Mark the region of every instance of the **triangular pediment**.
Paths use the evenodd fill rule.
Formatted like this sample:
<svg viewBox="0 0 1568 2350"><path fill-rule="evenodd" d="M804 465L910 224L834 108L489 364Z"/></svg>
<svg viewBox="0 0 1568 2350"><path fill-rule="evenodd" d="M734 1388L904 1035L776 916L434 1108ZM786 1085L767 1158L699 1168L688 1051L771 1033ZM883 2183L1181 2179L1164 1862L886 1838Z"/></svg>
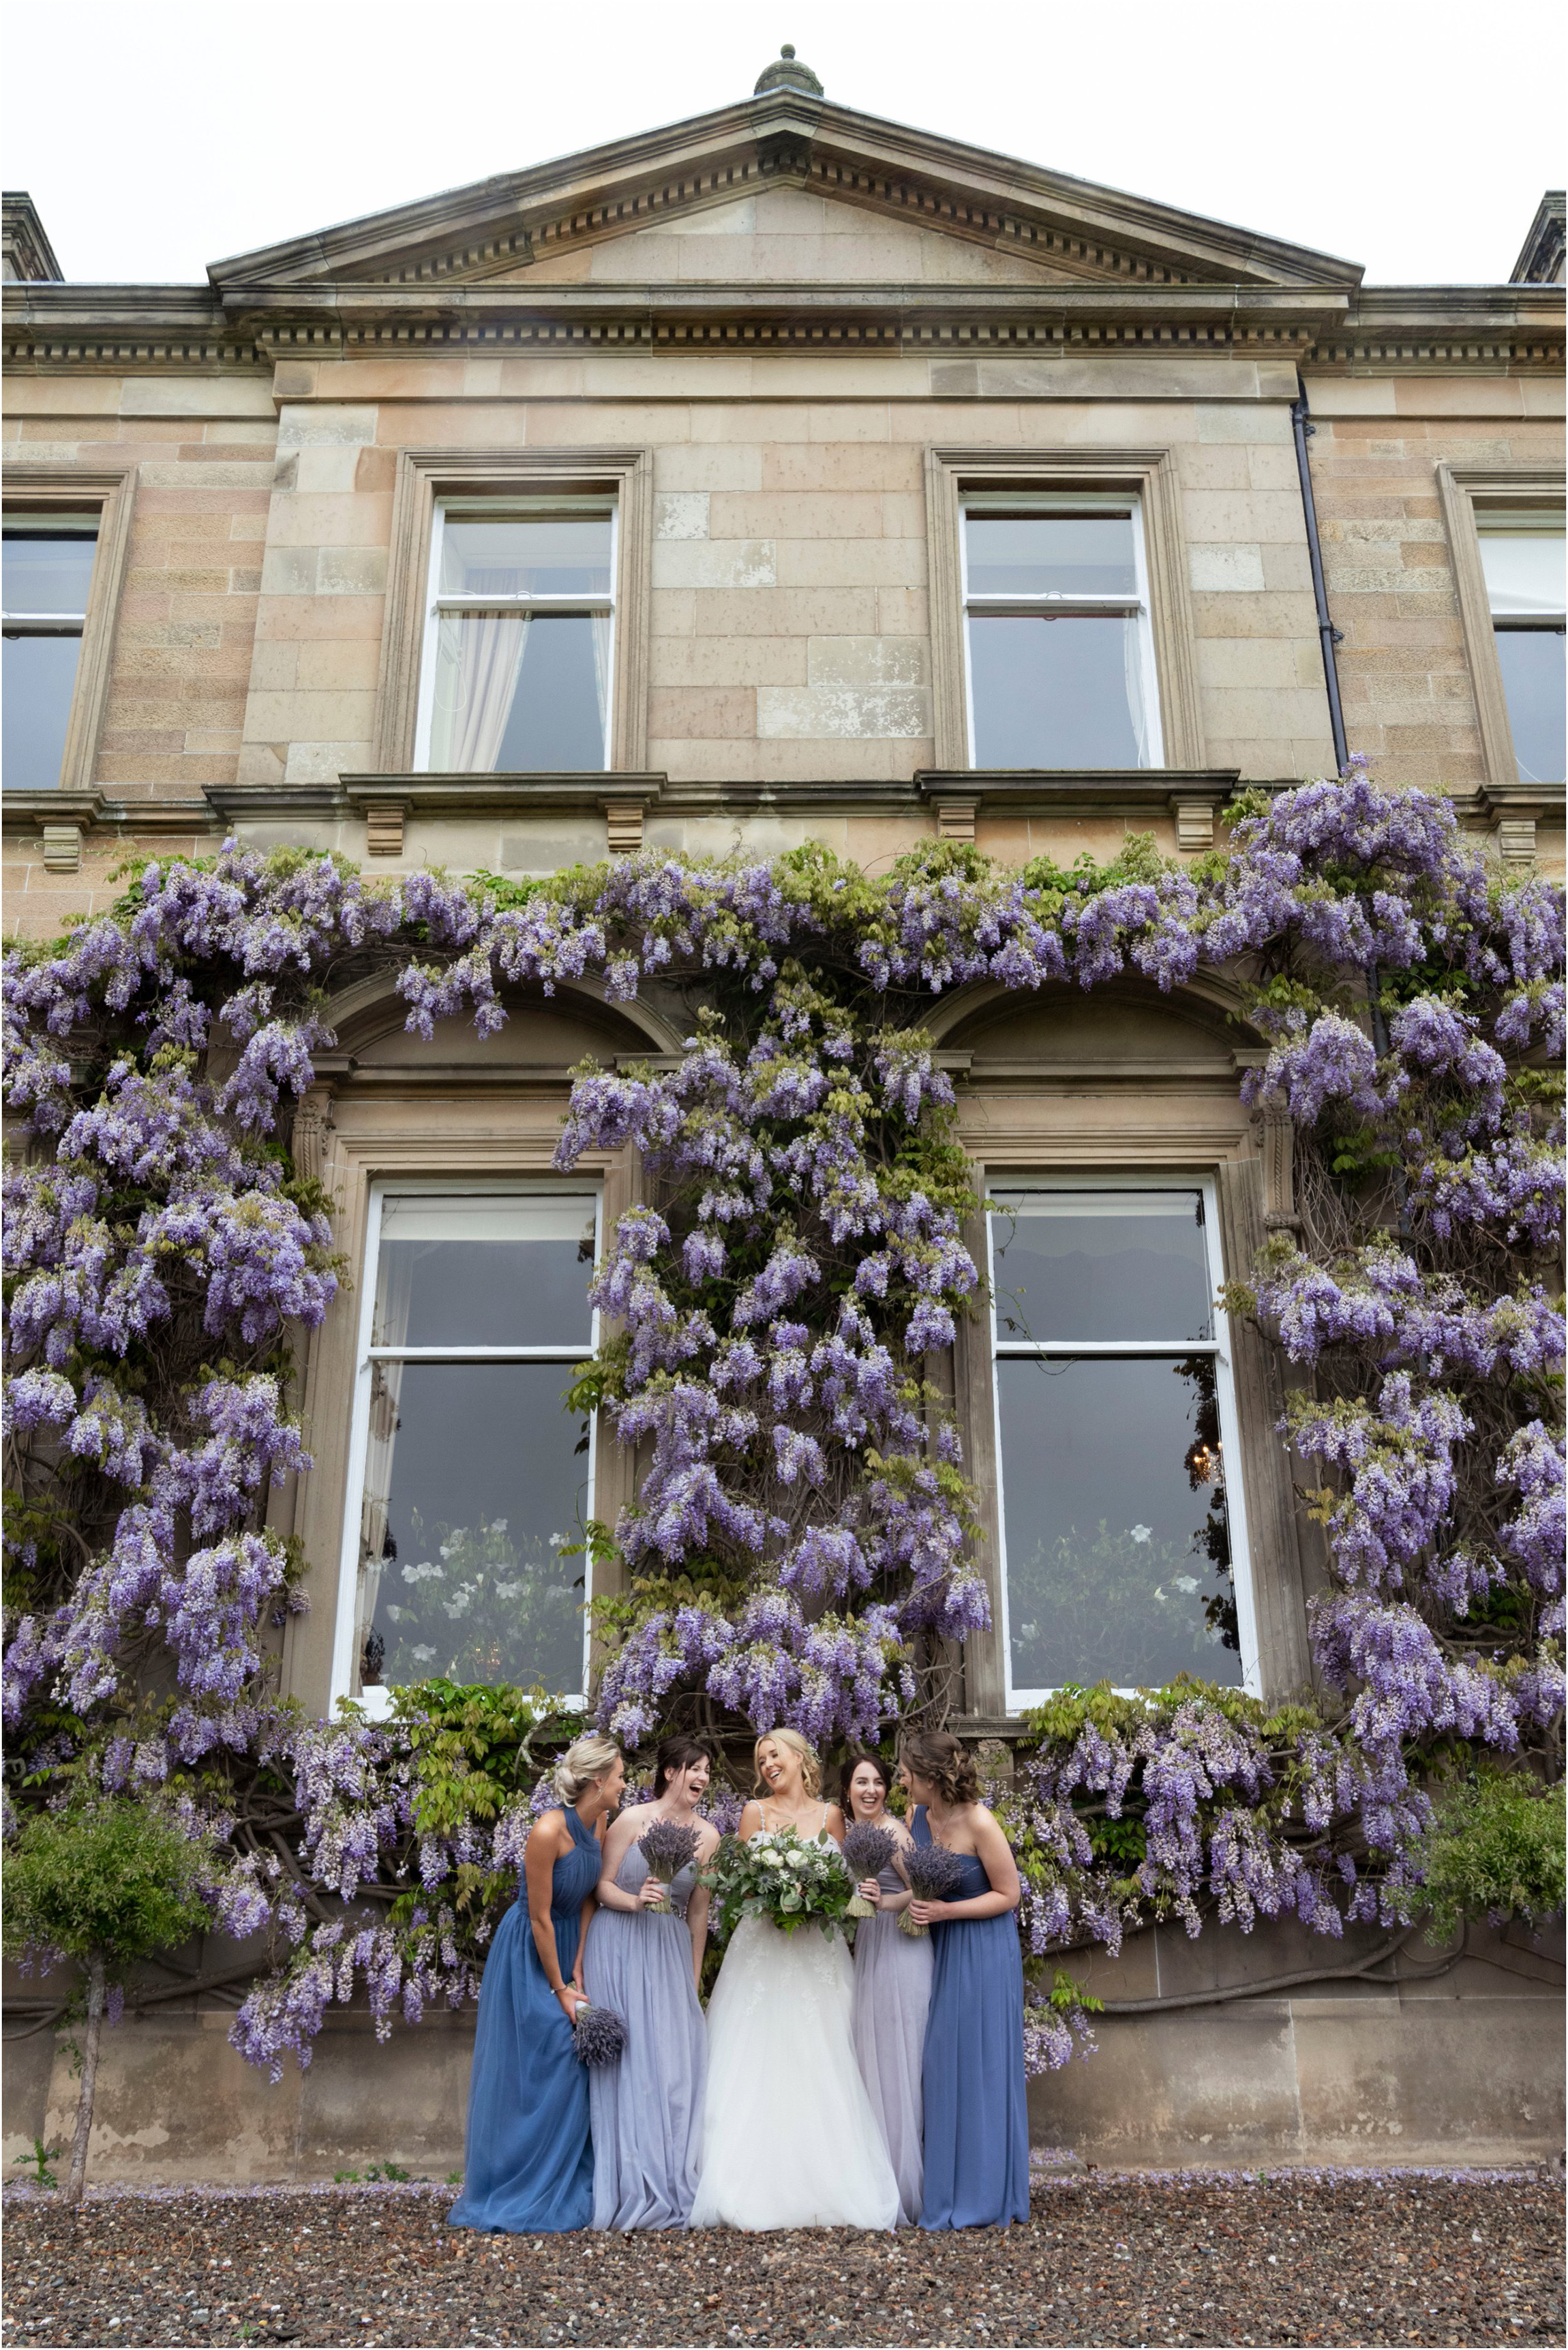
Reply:
<svg viewBox="0 0 1568 2350"><path fill-rule="evenodd" d="M1355 288L1362 275L1355 265L1017 161L854 112L795 90L774 90L736 107L441 194L214 265L208 275L223 293L351 284L434 289L445 285L663 284L1016 286L1022 284Z"/></svg>

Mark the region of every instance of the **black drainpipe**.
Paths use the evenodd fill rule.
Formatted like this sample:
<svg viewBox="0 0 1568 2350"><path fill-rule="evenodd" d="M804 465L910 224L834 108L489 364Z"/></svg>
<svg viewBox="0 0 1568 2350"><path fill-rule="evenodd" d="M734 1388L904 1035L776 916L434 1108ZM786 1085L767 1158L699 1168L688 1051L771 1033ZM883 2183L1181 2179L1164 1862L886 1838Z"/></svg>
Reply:
<svg viewBox="0 0 1568 2350"><path fill-rule="evenodd" d="M1314 599L1336 766L1343 771L1349 755L1342 707L1334 647L1341 639L1341 632L1334 628L1330 616L1306 442L1314 432L1305 387L1298 372L1298 396L1292 405L1292 418Z"/></svg>

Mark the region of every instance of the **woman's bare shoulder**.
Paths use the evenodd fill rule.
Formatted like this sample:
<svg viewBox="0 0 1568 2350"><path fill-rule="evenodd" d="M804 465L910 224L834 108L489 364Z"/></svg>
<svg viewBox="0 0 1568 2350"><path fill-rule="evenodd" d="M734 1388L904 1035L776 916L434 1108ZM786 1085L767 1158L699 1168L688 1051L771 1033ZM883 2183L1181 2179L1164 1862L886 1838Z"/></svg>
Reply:
<svg viewBox="0 0 1568 2350"><path fill-rule="evenodd" d="M648 1823L649 1807L643 1804L623 1807L604 1831L602 1840L607 1864L612 1855L618 1858L623 1856L635 1836L642 1833Z"/></svg>

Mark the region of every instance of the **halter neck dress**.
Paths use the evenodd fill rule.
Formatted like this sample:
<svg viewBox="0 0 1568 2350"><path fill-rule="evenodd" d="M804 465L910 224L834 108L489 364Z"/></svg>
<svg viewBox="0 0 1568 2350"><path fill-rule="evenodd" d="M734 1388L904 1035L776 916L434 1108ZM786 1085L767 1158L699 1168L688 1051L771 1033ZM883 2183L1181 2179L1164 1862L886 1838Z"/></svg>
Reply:
<svg viewBox="0 0 1568 2350"><path fill-rule="evenodd" d="M707 2054L706 2026L695 1987L687 1908L695 1887L696 1867L689 1863L670 1884L671 1914L599 1908L589 1939L584 1976L589 1998L620 2014L627 2027L627 2046L618 2064L595 2068L588 2075L594 2162L593 2227L621 2230L685 2226L696 2192ZM648 1865L634 1841L617 1870L615 1883L628 1894L638 1895L648 1875Z"/></svg>
<svg viewBox="0 0 1568 2350"><path fill-rule="evenodd" d="M931 1925L934 1967L923 2062L924 2184L921 2225L926 2230L1005 2225L1029 2217L1029 2140L1023 2040L1023 2002L1022 1959L1016 1915L1009 1911L990 1918L956 1919ZM965 1876L951 1898L971 1899L991 1889L983 1866L975 1855L964 1855ZM917 1846L934 1843L924 1806L916 1806L910 1826Z"/></svg>
<svg viewBox="0 0 1568 2350"><path fill-rule="evenodd" d="M585 2229L592 2215L593 2177L587 2071L576 2059L572 2033L535 1945L524 1882L497 1930L483 1976L469 2103L463 2190L449 2216L452 2226L479 2230L536 2234ZM568 1981L576 1959L582 1904L599 1878L602 1846L571 1806L562 1812L572 1839L571 1849L556 1860L552 1877L551 1916L561 1977Z"/></svg>

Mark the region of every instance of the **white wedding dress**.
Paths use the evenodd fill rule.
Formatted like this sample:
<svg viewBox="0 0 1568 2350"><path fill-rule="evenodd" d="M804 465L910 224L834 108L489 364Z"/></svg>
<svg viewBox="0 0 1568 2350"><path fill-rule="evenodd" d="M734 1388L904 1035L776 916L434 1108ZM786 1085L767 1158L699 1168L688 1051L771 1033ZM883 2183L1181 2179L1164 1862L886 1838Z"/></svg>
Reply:
<svg viewBox="0 0 1568 2350"><path fill-rule="evenodd" d="M723 1960L708 2008L708 2064L700 2177L689 2224L759 2230L826 2226L892 2230L899 2219L899 2192L882 2132L859 2072L851 2030L853 1962L841 1933L827 1939L815 1923L786 1935L763 1918L746 1918L738 1926Z"/></svg>

